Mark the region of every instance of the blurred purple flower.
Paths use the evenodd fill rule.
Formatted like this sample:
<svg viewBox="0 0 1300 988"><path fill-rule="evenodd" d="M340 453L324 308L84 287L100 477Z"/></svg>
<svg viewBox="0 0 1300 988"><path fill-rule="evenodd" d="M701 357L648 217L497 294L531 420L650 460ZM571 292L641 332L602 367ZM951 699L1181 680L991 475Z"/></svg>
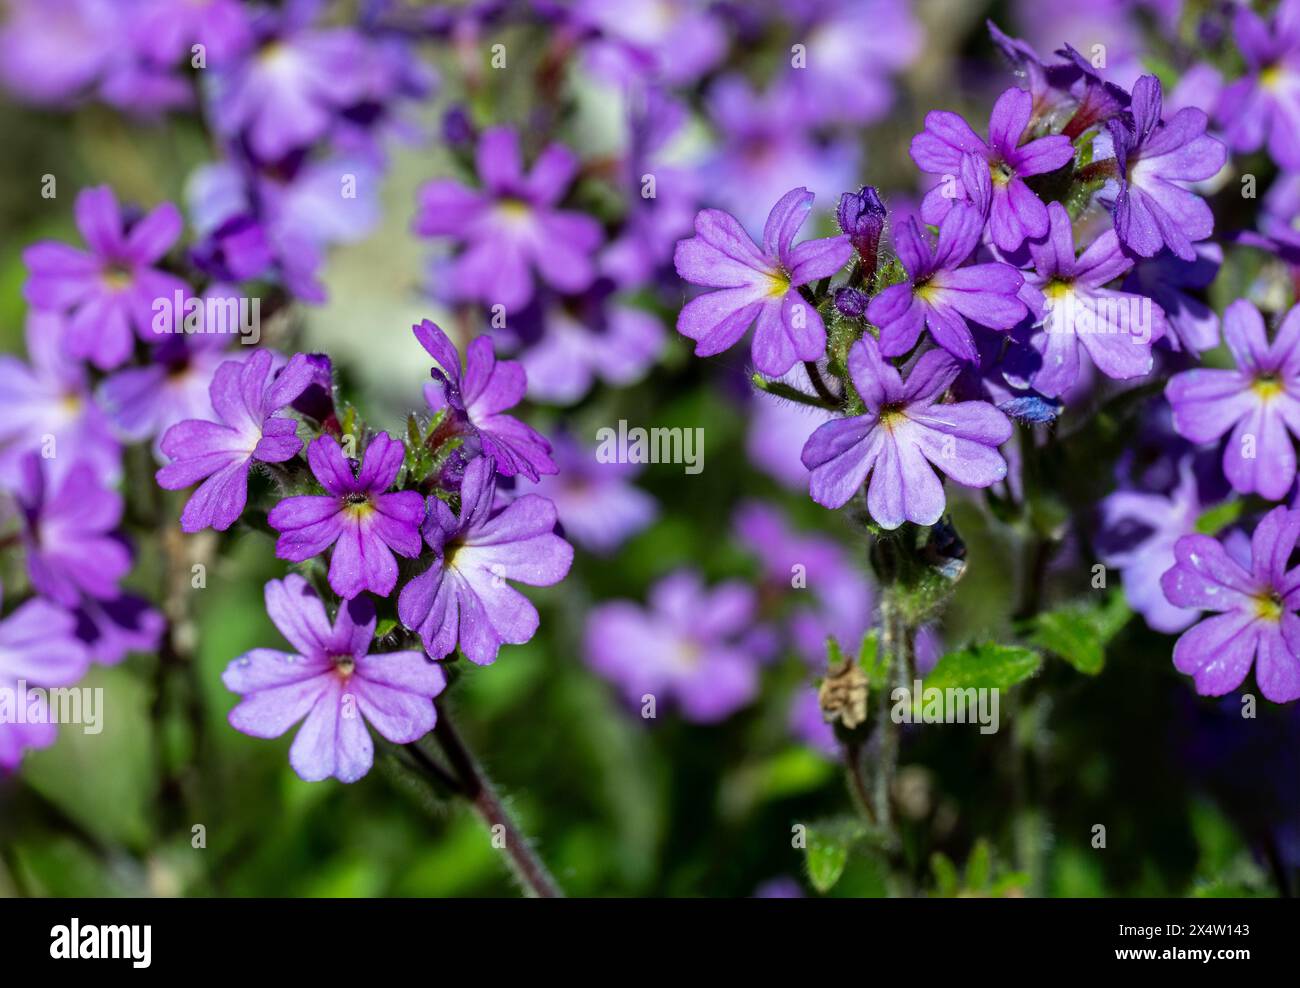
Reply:
<svg viewBox="0 0 1300 988"><path fill-rule="evenodd" d="M757 695L759 654L747 636L754 632L755 596L753 589L737 581L724 582L709 590L696 572L680 569L663 578L649 590L648 609L630 601L616 600L598 605L588 616L585 634L585 656L591 667L618 687L630 704L641 708L647 695L653 697L657 705L676 702L686 720L704 723L721 721L751 701Z"/></svg>
<svg viewBox="0 0 1300 988"><path fill-rule="evenodd" d="M1300 605L1300 567L1287 571L1287 563L1300 535L1300 514L1277 506L1258 523L1251 538L1249 557L1240 561L1225 551L1224 545L1209 536L1197 534L1182 536L1175 545L1175 563L1160 580L1166 596L1174 606L1219 612L1214 616L1201 621L1177 639L1173 653L1174 666L1181 672L1194 677L1198 694L1221 696L1240 686L1254 661L1258 689L1268 699L1279 704L1300 698L1300 622L1295 611Z"/></svg>
<svg viewBox="0 0 1300 988"><path fill-rule="evenodd" d="M460 490L459 518L440 498L430 497L422 535L435 554L434 565L405 585L398 600L398 614L404 626L418 632L430 657L444 658L458 646L469 661L482 665L495 661L501 644L522 644L531 639L539 624L538 613L529 600L507 583L508 579L536 586L554 585L568 573L573 557L573 548L554 532L557 518L553 503L533 493L518 498L496 513L493 509L496 486L492 459L478 456L466 467Z"/></svg>
<svg viewBox="0 0 1300 988"><path fill-rule="evenodd" d="M27 693L28 688L68 687L81 679L88 666L87 652L75 634L75 621L71 613L44 599L36 598L22 604L0 622L0 692L12 697L14 702L37 708L25 723L17 723L15 717L0 717L0 770L11 771L18 766L25 750L45 748L54 743L58 726L50 722L46 701L41 693Z"/></svg>
<svg viewBox="0 0 1300 988"><path fill-rule="evenodd" d="M811 499L828 508L839 508L853 497L871 474L866 503L873 519L885 529L897 529L905 520L930 526L940 519L945 508L944 488L934 473L934 466L965 487L987 487L1006 477L1007 464L996 448L1009 439L1013 431L1010 419L991 405L981 402L938 403L940 398L960 372L959 364L939 349L922 353L905 383L897 370L883 359L875 339L867 335L853 345L848 358L850 376L866 407L865 415L834 420L821 426L809 439L801 458L810 471Z"/></svg>
<svg viewBox="0 0 1300 988"><path fill-rule="evenodd" d="M226 361L215 372L209 391L217 421L186 420L170 427L164 435L159 449L173 461L156 471L158 485L175 491L203 481L187 501L181 517L182 531L193 533L208 527L224 532L236 521L246 506L248 474L255 460L274 464L291 459L301 448L296 419L273 414L293 401L311 383L313 370L305 355L298 354L273 378L271 352L260 348L244 361Z"/></svg>
<svg viewBox="0 0 1300 988"><path fill-rule="evenodd" d="M151 326L155 299L171 301L176 291L188 292L182 280L155 267L181 235L182 220L179 210L169 202L160 205L137 222L128 225L109 186L82 189L74 204L77 226L90 249L86 252L56 241L42 241L23 251L23 259L30 272L23 294L32 306L69 314L66 342L70 356L88 358L102 370L117 367L131 355L133 331L146 341L156 339Z"/></svg>
<svg viewBox="0 0 1300 988"><path fill-rule="evenodd" d="M598 461L594 450L563 433L554 438L554 450L558 471L556 475L541 478L536 493L552 500L565 536L589 551L601 555L607 555L653 522L658 514L658 506L653 498L629 481L640 470L637 464Z"/></svg>
<svg viewBox="0 0 1300 988"><path fill-rule="evenodd" d="M1151 298L1164 313L1168 332L1163 338L1173 349L1194 355L1217 346L1219 342L1219 316L1212 308L1193 293L1207 288L1217 275L1223 260L1223 248L1217 243L1196 244L1196 260L1188 262L1168 252L1162 252L1154 258L1141 261L1134 266L1121 285L1122 291Z"/></svg>
<svg viewBox="0 0 1300 988"><path fill-rule="evenodd" d="M1300 1L1282 0L1271 22L1267 22L1246 5L1236 5L1232 32L1236 47L1246 61L1247 75L1225 86L1216 109L1216 117L1229 146L1236 152L1253 152L1266 144L1271 157L1282 169L1300 169Z"/></svg>
<svg viewBox="0 0 1300 988"><path fill-rule="evenodd" d="M421 187L414 231L423 236L452 238L465 247L449 271L456 297L503 305L507 311L518 311L528 303L534 293L534 272L550 286L564 293L578 293L590 285L596 273L593 255L604 237L599 222L586 214L556 208L577 173L578 158L564 146L554 142L543 151L528 174L524 173L517 131L500 125L484 131L477 146L476 163L483 190L474 190L452 179L436 179Z"/></svg>
<svg viewBox="0 0 1300 988"><path fill-rule="evenodd" d="M418 651L369 654L377 619L371 601L364 597L342 603L332 624L319 597L302 576L291 574L282 581L271 580L265 588L267 614L295 651L290 653L264 648L253 649L231 662L221 677L226 687L243 698L228 716L233 728L257 738L277 738L306 717L289 751L290 766L307 782L332 777L351 783L365 775L373 765L373 742L366 728L367 722L386 739L397 744L412 743L432 730L437 719L433 700L447 685L443 670Z"/></svg>
<svg viewBox="0 0 1300 988"><path fill-rule="evenodd" d="M133 594L127 593L115 598L102 600L85 596L75 612L77 637L86 645L92 661L107 665L117 664L130 652L148 653L156 650L166 629L166 621L162 613L152 607L146 599Z"/></svg>
<svg viewBox="0 0 1300 988"><path fill-rule="evenodd" d="M0 419L0 489L12 487L20 478L19 462L31 451L47 455L51 479L57 482L71 465L78 462L91 464L103 482L115 481L121 470L121 447L112 434L105 414L91 394L89 376L83 364L70 358L63 349L65 326L62 316L33 309L26 320L26 339L30 365L12 355L0 354L0 394L5 395L4 415Z"/></svg>
<svg viewBox="0 0 1300 988"><path fill-rule="evenodd" d="M650 8L641 0L576 0L568 12L575 26L595 33L586 43L588 61L596 73L621 82L642 79L652 79L675 85L690 84L719 62L727 51L728 39L724 24L707 0L659 0Z"/></svg>
<svg viewBox="0 0 1300 988"><path fill-rule="evenodd" d="M696 236L678 243L675 259L677 272L687 282L719 289L694 298L679 313L677 331L697 342L695 353L703 357L719 353L733 346L752 324L756 324L751 351L757 369L768 376L781 376L799 361L813 361L824 354L826 342L825 326L815 307L800 294L799 287L834 274L853 256L848 237L840 236L792 243L812 207L813 194L800 187L786 193L770 212L764 230L762 248L756 246L733 216L718 210L702 210L695 219Z"/></svg>
<svg viewBox="0 0 1300 988"><path fill-rule="evenodd" d="M76 608L83 594L98 598L114 598L119 594L118 583L131 568L131 554L125 543L113 534L123 516L122 496L105 487L90 464L78 463L70 467L56 483L47 477L43 460L32 452L21 463L22 482L15 493L24 522L22 536L28 572L34 590L67 608Z"/></svg>
<svg viewBox="0 0 1300 988"><path fill-rule="evenodd" d="M1197 612L1169 603L1161 584L1161 578L1175 563L1174 546L1182 536L1194 534L1202 508L1191 458L1187 457L1180 463L1178 484L1169 495L1131 490L1122 490L1108 495L1100 504L1103 530L1124 542L1121 548L1100 551L1099 555L1105 565L1120 568L1126 600L1153 629L1165 633L1181 632L1197 619ZM1135 528L1140 532L1136 536L1126 533Z"/></svg>

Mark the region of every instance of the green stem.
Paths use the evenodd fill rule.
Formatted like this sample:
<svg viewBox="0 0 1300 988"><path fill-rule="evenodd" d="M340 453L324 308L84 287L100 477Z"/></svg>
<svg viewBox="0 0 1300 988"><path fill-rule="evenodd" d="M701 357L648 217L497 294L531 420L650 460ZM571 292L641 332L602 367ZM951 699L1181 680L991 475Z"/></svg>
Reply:
<svg viewBox="0 0 1300 988"><path fill-rule="evenodd" d="M810 395L783 382L768 380L757 373L750 377L755 387L765 392L781 398L802 404L834 411L840 407L839 403L832 398L828 399L814 395Z"/></svg>

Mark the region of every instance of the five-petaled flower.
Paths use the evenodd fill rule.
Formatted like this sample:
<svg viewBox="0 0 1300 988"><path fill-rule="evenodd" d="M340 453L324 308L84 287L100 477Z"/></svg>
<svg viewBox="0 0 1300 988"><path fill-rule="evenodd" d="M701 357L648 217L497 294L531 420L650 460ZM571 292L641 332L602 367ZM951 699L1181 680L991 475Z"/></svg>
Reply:
<svg viewBox="0 0 1300 988"><path fill-rule="evenodd" d="M389 596L397 582L398 568L393 553L416 558L421 550L420 526L424 512L424 497L416 491L389 491L403 463L405 445L381 432L368 443L359 472L354 473L335 438L322 434L307 447L307 459L313 473L327 494L293 496L277 503L268 514L268 524L280 533L276 548L278 557L298 563L333 548L328 576L331 589L347 600L367 590L379 596Z"/></svg>
<svg viewBox="0 0 1300 988"><path fill-rule="evenodd" d="M181 517L182 530L193 533L209 526L223 532L237 520L246 506L248 478L254 460L276 464L293 458L303 446L296 433L297 423L293 418L273 414L295 400L313 380L313 366L304 354L296 354L276 376L272 376L273 360L271 352L260 348L244 361L230 360L218 367L210 387L213 409L220 421L186 420L171 426L163 436L159 449L173 461L157 471L156 480L165 489L177 490L202 481L184 507Z"/></svg>
<svg viewBox="0 0 1300 988"><path fill-rule="evenodd" d="M457 646L470 661L483 665L495 661L501 643L519 644L530 640L540 622L533 604L507 583L507 579L541 587L557 583L568 573L573 557L573 547L554 532L557 518L554 503L536 494L527 494L494 512L496 489L494 467L490 458L477 457L466 467L461 485L459 518L442 500L431 496L422 534L436 556L430 568L405 585L398 599L398 616L406 627L418 632L430 657L445 658Z"/></svg>
<svg viewBox="0 0 1300 988"><path fill-rule="evenodd" d="M1217 442L1229 429L1233 430L1223 453L1223 471L1234 489L1242 493L1256 493L1271 500L1281 500L1296 481L1297 463L1291 434L1300 430L1300 306L1288 311L1271 345L1268 341L1262 316L1250 302L1243 299L1232 302L1223 313L1224 338L1236 361L1238 369L1196 368L1174 376L1164 390L1173 410L1174 426L1181 435L1195 443Z"/></svg>
<svg viewBox="0 0 1300 988"><path fill-rule="evenodd" d="M996 448L1012 436L1012 424L1004 414L982 400L947 404L938 401L960 372L960 365L942 351L932 348L920 357L905 383L898 371L883 359L876 341L868 335L853 345L848 360L850 376L867 409L864 415L832 420L819 427L807 441L801 458L810 472L810 494L815 502L834 509L848 502L870 476L866 505L873 519L885 529L896 529L906 521L929 526L940 520L945 508L944 488L934 472L935 465L955 481L967 487L988 487L1006 477L1007 464Z"/></svg>
<svg viewBox="0 0 1300 988"><path fill-rule="evenodd" d="M838 272L854 253L847 235L792 243L812 207L814 195L806 189L798 188L786 193L770 212L765 225L761 250L732 215L715 209L702 210L695 219L696 236L679 242L675 254L676 271L687 282L716 289L692 300L682 308L676 327L683 335L697 342L695 353L701 356L715 355L733 346L752 324L756 325L751 351L756 369L770 376L784 375L796 362L816 360L824 354L826 343L825 325L815 306L800 293L800 287Z"/></svg>
<svg viewBox="0 0 1300 988"><path fill-rule="evenodd" d="M271 580L265 588L267 614L296 651L288 652L256 647L231 662L221 678L228 689L244 697L228 716L233 728L257 738L277 738L299 721L306 718L290 749L289 760L294 771L307 782L332 777L350 783L367 774L373 762L373 742L366 728L367 722L389 741L399 744L414 742L432 730L437 719L433 700L447 684L443 670L417 650L370 654L376 623L373 605L366 596L343 602L332 624L320 599L302 576L290 573L283 581Z"/></svg>
<svg viewBox="0 0 1300 988"><path fill-rule="evenodd" d="M1175 544L1175 563L1160 579L1167 599L1176 606L1219 612L1188 629L1175 643L1173 657L1176 669L1194 677L1197 691L1204 695L1221 696L1240 686L1254 661L1256 681L1263 696L1274 702L1289 702L1300 697L1300 618L1295 612L1300 605L1300 568L1286 568L1300 532L1300 513L1278 506L1260 520L1247 546L1231 541L1226 545L1204 534L1185 535Z"/></svg>

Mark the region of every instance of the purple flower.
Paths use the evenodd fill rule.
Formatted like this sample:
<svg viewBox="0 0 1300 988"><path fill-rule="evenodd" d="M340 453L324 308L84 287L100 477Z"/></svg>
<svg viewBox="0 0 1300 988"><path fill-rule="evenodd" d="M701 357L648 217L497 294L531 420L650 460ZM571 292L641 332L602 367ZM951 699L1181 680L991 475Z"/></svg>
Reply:
<svg viewBox="0 0 1300 988"><path fill-rule="evenodd" d="M149 364L119 369L102 382L96 395L113 427L127 440L136 441L161 436L170 426L188 419L212 420L214 414L208 390L217 369L226 359L242 360L245 355L239 352L227 353L225 349L228 338L217 335L173 336L152 350Z"/></svg>
<svg viewBox="0 0 1300 988"><path fill-rule="evenodd" d="M1114 231L1105 231L1076 259L1070 218L1061 204L1053 202L1049 208L1050 230L1044 241L1029 241L1029 251L1035 267L1027 274L1020 295L1039 322L1030 343L1042 362L1029 376L1033 387L1046 396L1057 397L1073 386L1079 376L1080 352L1085 353L1104 374L1117 380L1145 376L1153 367L1151 344L1166 333L1165 313L1149 298L1103 287L1131 269L1133 260L1124 255Z"/></svg>
<svg viewBox="0 0 1300 988"><path fill-rule="evenodd" d="M484 131L476 151L477 172L485 188L479 192L451 179L436 179L420 189L415 229L419 235L454 238L466 247L448 271L457 297L504 305L507 311L520 311L534 293L534 270L543 281L562 293L576 293L588 288L597 273L593 255L604 237L599 223L587 214L556 208L577 172L578 158L561 144L550 144L541 154L528 174L524 174L517 132L509 127L494 127Z"/></svg>
<svg viewBox="0 0 1300 988"><path fill-rule="evenodd" d="M1217 347L1219 340L1219 317L1213 309L1193 293L1208 287L1217 275L1223 260L1223 248L1215 243L1196 244L1196 260L1190 263L1167 252L1135 265L1121 286L1124 291L1150 297L1165 314L1168 333L1164 339L1173 349L1194 354Z"/></svg>
<svg viewBox="0 0 1300 988"><path fill-rule="evenodd" d="M1227 86L1222 92L1216 115L1228 144L1237 152L1253 152L1266 143L1271 157L1284 169L1300 170L1300 5L1293 0L1282 0L1271 26L1245 5L1236 6L1233 24L1233 38L1247 65L1247 75Z"/></svg>
<svg viewBox="0 0 1300 988"><path fill-rule="evenodd" d="M85 596L75 613L77 621L76 635L86 646L92 661L107 665L117 664L130 652L148 653L156 650L166 627L166 622L162 614L150 606L148 601L141 597L128 593L106 601Z"/></svg>
<svg viewBox="0 0 1300 988"><path fill-rule="evenodd" d="M553 501L564 534L589 551L602 555L611 553L627 540L650 525L658 515L658 506L653 498L630 482L630 477L640 470L637 464L598 461L593 450L580 444L566 434L560 434L555 441L555 456L559 469L557 475L542 478L536 492Z"/></svg>
<svg viewBox="0 0 1300 988"><path fill-rule="evenodd" d="M381 432L368 443L359 471L355 474L333 436L321 435L307 447L307 458L313 473L328 494L290 497L277 503L268 514L268 524L280 533L276 548L277 557L300 563L334 546L328 576L331 589L349 601L366 589L379 596L389 596L397 582L398 568L393 552L408 557L418 557L421 549L420 526L424 512L424 498L416 491L387 492L403 463L405 445Z"/></svg>
<svg viewBox="0 0 1300 988"><path fill-rule="evenodd" d="M728 39L724 24L710 5L689 0L669 0L648 10L640 0L578 0L570 14L577 26L597 32L597 37L586 45L588 58L597 73L625 83L639 78L650 78L673 84L691 83L725 56Z"/></svg>
<svg viewBox="0 0 1300 988"><path fill-rule="evenodd" d="M422 534L436 556L432 566L401 589L397 612L404 626L418 632L430 657L444 658L458 645L468 660L481 665L495 662L500 645L530 641L539 624L538 613L528 600L505 581L514 580L536 586L550 586L566 576L573 558L573 548L555 533L556 511L551 501L532 493L518 498L499 511L493 512L496 489L492 459L479 456L466 467L460 491L460 513L458 518L442 500L431 496Z"/></svg>
<svg viewBox="0 0 1300 988"><path fill-rule="evenodd" d="M228 716L233 728L257 738L277 738L299 721L306 718L290 749L289 763L302 779L315 782L332 776L343 782L353 782L367 774L373 762L373 742L366 728L367 722L385 738L398 745L413 742L432 730L437 719L433 700L447 685L442 669L417 651L368 654L377 622L372 603L364 597L342 603L332 625L321 601L302 576L291 574L282 581L272 580L265 587L266 608L271 620L294 648L292 653L256 648L233 660L221 677L227 688L244 697Z"/></svg>
<svg viewBox="0 0 1300 988"><path fill-rule="evenodd" d="M980 356L967 320L994 329L1011 329L1026 315L1026 306L1016 297L1025 279L1014 267L997 261L961 267L979 243L983 224L978 210L966 204L956 204L941 221L937 246L931 251L914 217L909 217L895 228L894 244L910 282L888 287L870 301L867 318L880 328L880 353L890 357L905 354L915 346L923 328L927 326L936 343L960 360L975 364Z"/></svg>
<svg viewBox="0 0 1300 988"><path fill-rule="evenodd" d="M38 103L60 105L69 103L93 86L126 45L121 26L124 20L119 11L102 0L10 0L3 8L3 21L0 25L0 83L20 98Z"/></svg>
<svg viewBox="0 0 1300 988"><path fill-rule="evenodd" d="M678 569L650 588L648 609L630 601L618 600L596 606L587 618L584 655L592 668L619 687L629 703L641 709L649 695L658 705L676 701L685 719L706 724L721 721L751 701L758 692L758 657L744 636L753 629L757 601L752 588L733 580L708 589L696 572Z"/></svg>
<svg viewBox="0 0 1300 988"><path fill-rule="evenodd" d="M1237 370L1198 368L1175 375L1164 390L1173 410L1173 422L1178 433L1196 444L1217 441L1231 428L1232 434L1223 452L1223 470L1233 488L1242 493L1256 492L1271 500L1281 500L1296 480L1297 464L1291 435L1300 431L1300 306L1289 310L1271 345L1267 340L1262 316L1251 303L1241 298L1228 306L1223 317L1224 338L1236 361Z"/></svg>
<svg viewBox="0 0 1300 988"><path fill-rule="evenodd" d="M864 0L852 3L826 1L786 6L784 13L797 14L807 9L809 15L798 24L794 37L805 46L806 63L789 76L804 98L808 113L820 122L871 123L886 114L894 100L888 75L908 66L920 51L924 35L907 3L896 0Z"/></svg>
<svg viewBox="0 0 1300 988"><path fill-rule="evenodd" d="M45 699L39 693L27 694L28 687L66 687L75 683L86 673L88 658L85 648L75 635L75 621L72 614L48 601L37 598L22 604L0 622L0 691L14 698L13 702L38 707L37 714L26 723L16 723L14 716L0 718L0 769L11 771L17 767L25 750L45 748L54 743L58 725L49 722Z"/></svg>
<svg viewBox="0 0 1300 988"><path fill-rule="evenodd" d="M22 483L15 494L24 519L23 540L30 579L34 590L68 608L76 607L84 594L101 599L117 597L119 582L131 568L131 555L126 545L112 534L122 520L123 504L120 495L104 486L90 464L80 463L72 465L57 483L47 477L42 460L33 452L22 462Z"/></svg>
<svg viewBox="0 0 1300 988"><path fill-rule="evenodd" d="M26 337L31 366L8 354L0 355L0 392L4 397L4 414L0 418L0 488L12 487L20 478L20 462L28 453L37 452L50 457L47 463L52 479L61 478L67 467L78 462L92 463L99 477L107 483L116 479L121 470L121 447L111 433L104 412L91 395L89 376L83 364L70 358L63 350L64 326L62 316L32 309L27 316Z"/></svg>
<svg viewBox="0 0 1300 988"><path fill-rule="evenodd" d="M1249 559L1235 560L1218 540L1198 534L1184 536L1175 544L1175 563L1160 580L1167 599L1176 606L1219 612L1193 626L1176 641L1173 654L1174 665L1180 672L1193 676L1198 694L1218 696L1240 687L1254 660L1256 681L1263 696L1278 704L1300 698L1300 620L1294 612L1300 604L1300 568L1287 571L1287 563L1300 533L1300 514L1279 506L1263 517L1251 537Z"/></svg>
<svg viewBox="0 0 1300 988"><path fill-rule="evenodd" d="M208 527L224 532L237 520L246 505L248 476L254 460L276 464L290 459L302 449L295 419L273 414L293 401L312 382L313 368L305 355L296 354L277 376L272 376L272 353L259 348L247 361L227 361L217 369L210 387L210 396L218 421L186 420L170 427L164 435L159 449L173 461L156 472L157 483L168 490L178 490L203 481L184 506L181 518L182 531L193 533Z"/></svg>
<svg viewBox="0 0 1300 988"><path fill-rule="evenodd" d="M782 376L798 361L813 361L824 354L826 339L824 323L815 308L799 293L799 287L836 273L852 257L852 247L846 235L812 240L793 246L794 238L810 212L814 196L803 187L787 192L769 213L760 251L733 216L718 210L702 210L695 219L696 236L679 242L675 256L676 272L688 282L718 289L695 298L682 309L677 322L678 331L697 342L695 353L701 356L715 355L733 346L751 325L757 323L751 351L757 369L770 376Z"/></svg>
<svg viewBox="0 0 1300 988"><path fill-rule="evenodd" d="M1120 569L1126 598L1133 609L1140 613L1152 629L1166 633L1181 632L1197 619L1195 611L1173 605L1165 596L1161 583L1162 575L1175 564L1174 546L1181 537L1193 534L1202 508L1191 458L1187 457L1180 463L1178 484L1169 495L1127 490L1112 493L1101 502L1102 525L1110 534L1137 527L1142 533L1122 548L1099 553L1103 563Z"/></svg>
<svg viewBox="0 0 1300 988"><path fill-rule="evenodd" d="M1193 242L1208 238L1213 232L1213 215L1208 205L1186 184L1214 177L1226 161L1225 145L1205 133L1208 121L1205 112L1193 107L1183 107L1169 121L1162 121L1162 92L1157 77L1142 76L1134 86L1129 118L1113 118L1108 123L1120 179L1112 210L1115 229L1123 245L1142 257L1152 257L1164 246L1187 262L1196 258Z"/></svg>
<svg viewBox="0 0 1300 988"><path fill-rule="evenodd" d="M858 145L842 136L827 140L817 132L800 89L790 81L797 72L781 76L762 93L756 93L743 78L729 74L711 87L706 106L718 132L716 157L701 171L708 196L736 216L744 227L755 227L764 221L763 206L778 199L794 186L805 187L825 202L852 185L857 175Z"/></svg>
<svg viewBox="0 0 1300 988"><path fill-rule="evenodd" d="M438 366L431 370L433 382L425 386L426 401L435 412L447 408L450 420L447 427L462 435L467 433L477 438L483 453L496 461L496 469L504 478L522 474L535 482L541 474L555 474L556 468L550 457L551 447L545 438L523 422L503 413L523 399L527 385L526 375L520 364L514 361L497 361L489 337L477 337L467 346L464 372L456 348L437 325L426 319L413 328L414 335Z"/></svg>
<svg viewBox="0 0 1300 988"><path fill-rule="evenodd" d="M171 203L164 203L128 227L111 188L104 186L81 190L74 205L77 226L89 248L89 253L55 241L42 241L24 250L23 259L31 274L24 288L24 296L34 307L69 313L66 345L71 356L88 359L103 370L117 367L131 355L133 330L144 340L153 340L152 324L154 299L172 299L175 291L186 291L183 281L154 267L181 235L181 213Z"/></svg>
<svg viewBox="0 0 1300 988"><path fill-rule="evenodd" d="M188 0L180 5L169 0L142 0L138 10L132 10L131 25L132 41L137 51L158 65L172 64L182 57L190 58L192 44L202 43L210 66L216 67L245 50L252 39L248 14L239 0Z"/></svg>
<svg viewBox="0 0 1300 988"><path fill-rule="evenodd" d="M1020 145L1033 115L1033 100L1028 92L1011 87L999 97L990 116L988 144L978 137L962 117L946 110L927 113L924 131L912 138L911 157L923 172L949 177L952 182L960 181L963 155L975 152L986 160L992 184L991 208L988 221L992 241L1005 252L1017 249L1026 238L1039 238L1047 233L1048 221L1045 205L1024 182L1024 178L1057 170L1071 161L1075 152L1069 139L1059 135L1046 136ZM931 223L941 220L952 204L943 183L923 203L923 217Z"/></svg>
<svg viewBox="0 0 1300 988"><path fill-rule="evenodd" d="M598 379L615 386L627 386L642 378L663 348L667 338L662 322L650 312L611 298L612 282L602 277L584 294L561 299L548 295L538 298L510 325L523 345L517 356L526 374L529 398L568 406L584 397Z"/></svg>
<svg viewBox="0 0 1300 988"><path fill-rule="evenodd" d="M208 93L214 127L222 136L244 138L252 152L262 161L276 161L325 137L343 111L361 102L367 93L368 77L357 67L366 64L368 53L365 38L349 28L315 28L310 25L319 2L298 2L287 5L282 15L266 14L254 25L261 35L258 44L237 61L204 73L211 84Z"/></svg>
<svg viewBox="0 0 1300 988"><path fill-rule="evenodd" d="M883 359L876 341L868 335L853 345L849 355L849 374L866 407L865 415L834 420L821 426L808 440L801 458L810 472L811 499L831 509L847 504L871 474L866 503L874 520L887 530L899 527L905 521L932 526L942 515L945 508L944 491L932 467L937 467L959 484L970 487L987 487L1005 478L1008 466L996 448L1012 436L1011 420L991 405L978 401L943 404L938 401L960 372L960 366L942 351L930 350L921 355L905 384L898 371Z"/></svg>

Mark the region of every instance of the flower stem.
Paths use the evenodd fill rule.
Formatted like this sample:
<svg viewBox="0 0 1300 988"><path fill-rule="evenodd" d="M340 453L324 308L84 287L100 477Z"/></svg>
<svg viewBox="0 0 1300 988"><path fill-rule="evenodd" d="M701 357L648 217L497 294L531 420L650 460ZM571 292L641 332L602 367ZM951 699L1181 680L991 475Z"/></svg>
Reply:
<svg viewBox="0 0 1300 988"><path fill-rule="evenodd" d="M434 734L446 755L459 784L459 792L472 804L494 835L501 833L515 877L531 897L543 898L563 898L563 893L504 805L491 782L455 727L445 707L439 707Z"/></svg>
<svg viewBox="0 0 1300 988"><path fill-rule="evenodd" d="M768 380L755 372L751 379L756 388L765 392L784 399L806 405L831 410L836 410L840 407L838 401L808 394L783 382Z"/></svg>

